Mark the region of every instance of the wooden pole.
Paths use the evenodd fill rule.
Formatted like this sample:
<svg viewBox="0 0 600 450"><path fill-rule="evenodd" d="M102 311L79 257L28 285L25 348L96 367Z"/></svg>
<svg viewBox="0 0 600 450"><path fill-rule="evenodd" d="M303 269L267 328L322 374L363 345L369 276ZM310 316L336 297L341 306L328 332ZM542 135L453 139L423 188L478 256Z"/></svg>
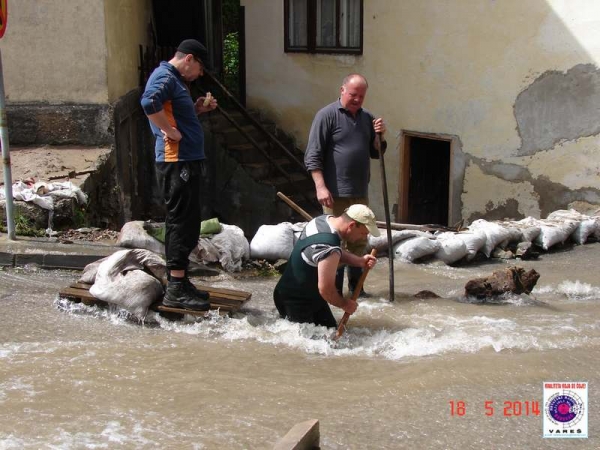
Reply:
<svg viewBox="0 0 600 450"><path fill-rule="evenodd" d="M370 269L367 267L363 272L357 283L352 296L352 300L356 301L362 289L365 280L368 273ZM345 313L339 324L336 333L333 338L335 342L342 336L346 328L346 325L351 314ZM377 253L377 249L372 249L371 256L375 257Z"/></svg>
<svg viewBox="0 0 600 450"><path fill-rule="evenodd" d="M312 218L306 211L301 208L288 197L282 193L281 192L277 192L277 196L281 199L293 209L297 212L305 219L308 221L312 220Z"/></svg>
<svg viewBox="0 0 600 450"><path fill-rule="evenodd" d="M389 301L393 302L395 297L394 290L394 267L393 262L394 260L393 245L391 233L391 224L389 208L387 185L385 168L384 155L381 146L381 133L377 133L377 140L376 144L378 149L379 154L381 177L383 193L384 211L385 211L386 227L388 246L389 274Z"/></svg>

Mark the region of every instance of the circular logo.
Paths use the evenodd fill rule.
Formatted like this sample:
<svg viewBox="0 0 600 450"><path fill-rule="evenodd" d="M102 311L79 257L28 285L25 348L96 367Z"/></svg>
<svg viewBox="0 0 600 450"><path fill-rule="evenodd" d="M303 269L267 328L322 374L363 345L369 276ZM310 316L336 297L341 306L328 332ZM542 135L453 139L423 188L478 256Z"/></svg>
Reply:
<svg viewBox="0 0 600 450"><path fill-rule="evenodd" d="M581 420L583 411L583 402L578 395L571 391L565 391L562 393L556 393L549 398L546 404L546 413L548 418L557 425L565 425L572 426Z"/></svg>

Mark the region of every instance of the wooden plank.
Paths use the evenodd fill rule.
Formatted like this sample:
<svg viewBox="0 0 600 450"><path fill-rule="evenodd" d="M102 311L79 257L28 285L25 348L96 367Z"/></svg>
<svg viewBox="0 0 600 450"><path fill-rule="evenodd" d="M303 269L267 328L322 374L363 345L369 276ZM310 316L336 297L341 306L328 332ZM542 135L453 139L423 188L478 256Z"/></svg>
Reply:
<svg viewBox="0 0 600 450"><path fill-rule="evenodd" d="M222 296L230 298L243 298L245 301L251 299L252 293L244 291L230 289L224 288L216 288L211 286L201 285L194 283L194 284L198 289L207 291L213 293L218 294L222 294Z"/></svg>
<svg viewBox="0 0 600 450"><path fill-rule="evenodd" d="M200 285L196 285L198 289L209 292L210 296L210 306L211 310L219 310L219 315L225 315L239 310L243 303L251 298L251 293L247 292L224 288L215 288L208 286ZM90 284L82 283L73 283L68 287L64 288L59 292L59 296L84 303L88 305L101 304L106 305L106 302L98 299L89 293ZM156 311L179 314L183 315L188 314L199 316L205 316L207 312L201 311L195 311L178 308L167 307L159 303L155 303L149 307Z"/></svg>
<svg viewBox="0 0 600 450"><path fill-rule="evenodd" d="M69 287L63 289L59 292L59 296L64 297L75 298L83 300L83 299L92 300L99 300L89 293L90 290L77 288Z"/></svg>
<svg viewBox="0 0 600 450"><path fill-rule="evenodd" d="M238 305L250 299L252 295L250 292L221 288L216 288L204 285L200 285L193 283L198 289L209 292L211 296L211 299L218 299L217 301L222 304L233 305ZM92 286L84 283L73 283L69 287L79 289L88 289Z"/></svg>

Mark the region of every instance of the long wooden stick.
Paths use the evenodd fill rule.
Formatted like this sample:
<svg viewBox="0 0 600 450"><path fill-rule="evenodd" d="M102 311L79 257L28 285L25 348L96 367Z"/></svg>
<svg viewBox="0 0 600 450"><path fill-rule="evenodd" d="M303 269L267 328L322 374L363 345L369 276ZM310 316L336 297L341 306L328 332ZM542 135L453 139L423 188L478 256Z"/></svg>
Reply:
<svg viewBox="0 0 600 450"><path fill-rule="evenodd" d="M293 209L297 212L305 219L308 221L312 220L312 218L309 214L290 199L287 196L280 192L277 192L277 196L281 199Z"/></svg>
<svg viewBox="0 0 600 450"><path fill-rule="evenodd" d="M362 274L357 283L352 296L352 300L356 301L362 290L363 284L370 269L368 267L364 269ZM333 339L336 341L342 336L346 328L346 325L351 314L345 313L339 324L335 335ZM377 249L372 249L371 256L375 257L377 253Z"/></svg>
<svg viewBox="0 0 600 450"><path fill-rule="evenodd" d="M381 180L382 184L384 208L386 223L386 229L388 245L389 267L389 301L393 302L395 298L394 289L394 266L393 264L394 260L393 245L391 233L391 223L389 207L387 184L383 150L382 149L382 142L381 133L377 133L377 140L376 144L378 149L380 164Z"/></svg>
<svg viewBox="0 0 600 450"><path fill-rule="evenodd" d="M439 230L450 231L456 231L456 228L448 227L440 225L431 224L427 225L423 225L407 224L391 222L389 227L393 230L410 230L433 231ZM300 207L288 197L284 194L280 192L277 192L277 196L284 201L284 202L308 221L312 220L312 218L305 210ZM387 222L381 221L376 221L376 225L380 228L387 229Z"/></svg>

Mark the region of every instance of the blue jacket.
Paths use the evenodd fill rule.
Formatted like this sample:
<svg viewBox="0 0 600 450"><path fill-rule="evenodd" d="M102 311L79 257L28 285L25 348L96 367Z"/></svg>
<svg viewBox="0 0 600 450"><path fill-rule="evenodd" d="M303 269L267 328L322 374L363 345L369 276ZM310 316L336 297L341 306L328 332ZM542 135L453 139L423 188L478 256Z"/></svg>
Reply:
<svg viewBox="0 0 600 450"><path fill-rule="evenodd" d="M205 159L204 146L204 133L196 114L194 104L190 92L178 70L172 64L162 61L150 76L141 99L141 104L146 116L164 110L171 125L179 130L182 136L181 142L173 143L165 143L162 132L150 120L150 125L156 138L155 151L155 161L160 162L171 162L200 160Z"/></svg>

